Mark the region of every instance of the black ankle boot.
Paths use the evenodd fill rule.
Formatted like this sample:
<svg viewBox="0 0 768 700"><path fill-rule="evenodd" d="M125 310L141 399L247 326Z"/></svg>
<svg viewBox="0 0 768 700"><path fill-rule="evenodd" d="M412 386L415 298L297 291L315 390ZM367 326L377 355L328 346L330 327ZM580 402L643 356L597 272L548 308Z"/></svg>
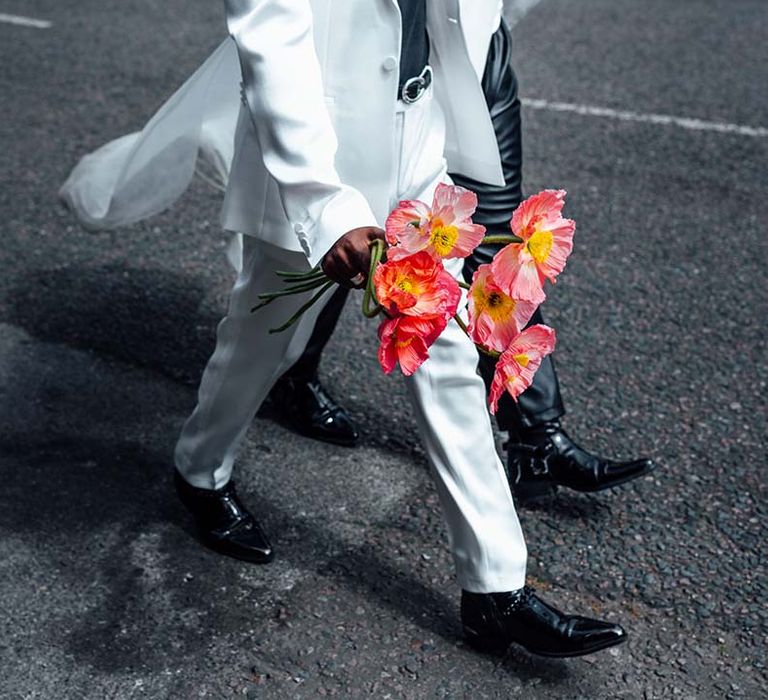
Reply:
<svg viewBox="0 0 768 700"><path fill-rule="evenodd" d="M174 478L176 490L180 499L193 516L201 541L210 548L220 553L239 559L255 563L267 563L273 559L274 552L265 534L255 519L239 500L232 480L219 489L211 490L192 487L176 469Z"/></svg>
<svg viewBox="0 0 768 700"><path fill-rule="evenodd" d="M467 641L478 650L493 653L503 653L512 644L519 644L533 654L550 657L569 657L589 654L625 642L627 634L619 625L581 616L567 615L546 603L533 593L533 589L526 587L514 592L481 594L462 591L461 616Z"/></svg>
<svg viewBox="0 0 768 700"><path fill-rule="evenodd" d="M588 452L575 443L562 428L557 421L542 424L520 435L520 442L510 441L508 445L508 472L511 489L519 504L529 503L552 495L558 485L582 492L595 492L614 487L649 473L655 469L655 464L652 460L645 458L619 462L601 458Z"/></svg>
<svg viewBox="0 0 768 700"><path fill-rule="evenodd" d="M284 420L297 432L307 437L343 446L354 446L358 439L358 431L352 419L346 410L334 400L316 378L310 379L283 376L275 385L270 394L270 401L279 411Z"/></svg>

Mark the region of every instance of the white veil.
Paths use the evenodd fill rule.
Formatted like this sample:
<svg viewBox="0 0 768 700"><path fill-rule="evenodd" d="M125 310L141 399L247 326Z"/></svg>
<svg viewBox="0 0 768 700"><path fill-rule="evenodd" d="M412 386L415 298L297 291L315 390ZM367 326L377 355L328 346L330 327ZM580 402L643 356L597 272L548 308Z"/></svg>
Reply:
<svg viewBox="0 0 768 700"><path fill-rule="evenodd" d="M240 68L235 43L228 37L189 79L163 105L141 131L126 135L108 143L82 158L60 189L59 195L87 228L108 229L133 223L165 210L182 195L196 172L222 190L226 184L233 155L235 130L240 106Z"/></svg>

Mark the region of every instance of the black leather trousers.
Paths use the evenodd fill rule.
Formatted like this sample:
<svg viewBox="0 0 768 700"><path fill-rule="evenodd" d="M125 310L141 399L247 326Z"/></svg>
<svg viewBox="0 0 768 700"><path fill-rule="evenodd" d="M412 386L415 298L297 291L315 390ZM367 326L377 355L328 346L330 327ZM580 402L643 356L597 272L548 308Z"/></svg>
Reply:
<svg viewBox="0 0 768 700"><path fill-rule="evenodd" d="M489 233L509 233L509 222L512 213L522 199L522 152L520 106L517 81L512 65L511 36L507 27L503 24L492 38L485 69L482 84L498 142L505 182L504 186L494 186L469 179L459 174L450 174L454 182L477 193L479 202L472 220L484 225ZM551 355L542 362L531 387L519 397L517 403L505 394L500 401L497 414L498 426L514 435L521 429L559 418L564 412L557 377ZM286 374L292 377L313 379L316 375L322 352L335 327L348 294L348 289L339 288L321 313L304 354ZM479 265L490 261L500 246L481 245L465 262L463 274L468 283ZM480 372L489 388L494 372L494 360L481 353L479 366ZM532 319L531 324L544 322L538 310Z"/></svg>

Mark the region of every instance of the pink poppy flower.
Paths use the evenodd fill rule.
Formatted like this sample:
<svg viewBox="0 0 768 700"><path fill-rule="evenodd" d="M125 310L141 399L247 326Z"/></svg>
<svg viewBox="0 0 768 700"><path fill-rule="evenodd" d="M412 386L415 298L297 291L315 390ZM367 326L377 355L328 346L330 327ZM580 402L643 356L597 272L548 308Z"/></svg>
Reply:
<svg viewBox="0 0 768 700"><path fill-rule="evenodd" d="M477 206L477 195L462 187L440 183L436 188L431 209L420 201L403 201L389 216L385 225L388 244L392 246L387 252L388 259L393 260L421 251L426 251L437 259L467 257L481 242L485 233L485 227L472 223L471 217Z"/></svg>
<svg viewBox="0 0 768 700"><path fill-rule="evenodd" d="M527 301L512 299L495 282L490 264L484 264L479 266L473 277L473 281L468 293L469 311L468 333L474 342L496 351L503 351L523 329L537 308L537 304Z"/></svg>
<svg viewBox="0 0 768 700"><path fill-rule="evenodd" d="M512 232L523 239L523 243L506 245L495 257L491 264L496 281L510 297L540 304L545 298L543 286L545 278L554 283L557 276L564 268L572 249L575 224L573 220L562 218L561 214L566 194L565 190L544 190L521 203L514 213L511 222Z"/></svg>
<svg viewBox="0 0 768 700"><path fill-rule="evenodd" d="M437 261L425 251L394 260L390 260L378 266L374 274L374 285L378 301L390 315L404 314L410 316L441 316L448 318L454 315L461 297L461 291L457 282L444 268L441 262Z"/></svg>
<svg viewBox="0 0 768 700"><path fill-rule="evenodd" d="M548 355L555 349L555 331L551 328L541 324L537 324L528 328L518 335L501 355L498 360L489 396L490 411L495 414L501 394L506 391L516 400L521 393L530 386L536 371L539 367L544 357Z"/></svg>
<svg viewBox="0 0 768 700"><path fill-rule="evenodd" d="M391 246L399 246L399 254L410 254L423 249L423 241L425 237L425 232L431 213L429 207L424 203L418 200L404 200L390 213L385 223L386 241ZM390 248L387 255L391 259L390 252L394 252L395 248Z"/></svg>
<svg viewBox="0 0 768 700"><path fill-rule="evenodd" d="M390 374L399 362L403 375L411 376L429 356L428 349L444 329L448 321L444 316L422 317L402 316L386 319L381 323L378 333L380 341L378 352L378 360L385 373Z"/></svg>

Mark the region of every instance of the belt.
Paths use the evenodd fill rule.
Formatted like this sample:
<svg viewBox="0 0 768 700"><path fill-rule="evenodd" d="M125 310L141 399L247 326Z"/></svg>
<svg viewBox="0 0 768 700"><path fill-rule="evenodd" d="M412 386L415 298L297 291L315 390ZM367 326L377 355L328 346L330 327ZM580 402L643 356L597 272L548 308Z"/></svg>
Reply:
<svg viewBox="0 0 768 700"><path fill-rule="evenodd" d="M404 103L409 104L418 101L426 92L432 82L432 68L428 65L426 65L420 75L411 78L407 80L399 86L399 97Z"/></svg>

